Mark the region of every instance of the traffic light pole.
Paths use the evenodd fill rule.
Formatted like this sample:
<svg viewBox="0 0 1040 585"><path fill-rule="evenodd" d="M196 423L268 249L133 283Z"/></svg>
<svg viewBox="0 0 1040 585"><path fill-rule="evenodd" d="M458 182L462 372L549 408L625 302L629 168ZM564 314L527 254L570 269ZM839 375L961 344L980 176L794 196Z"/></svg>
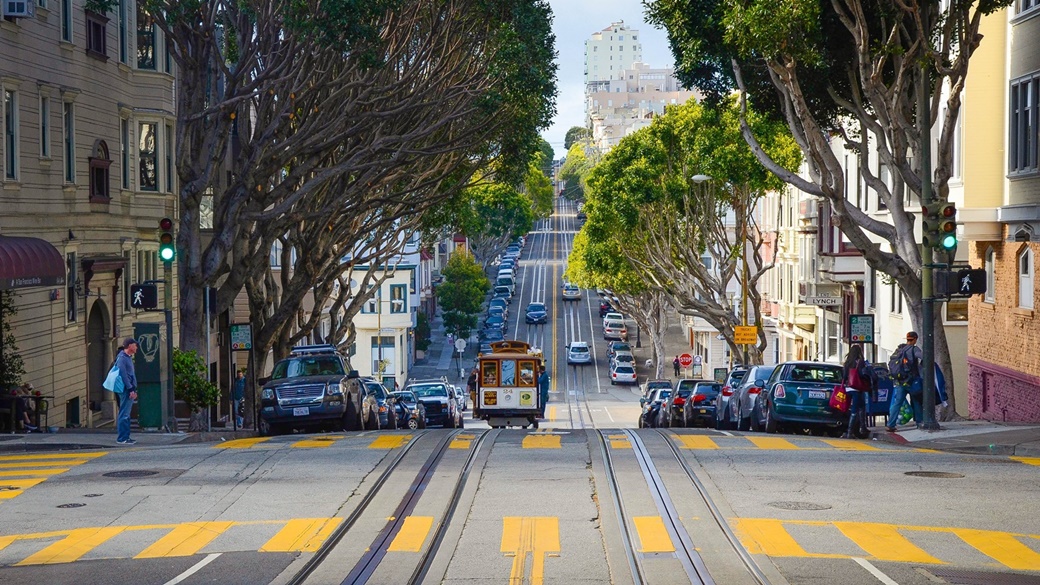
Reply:
<svg viewBox="0 0 1040 585"><path fill-rule="evenodd" d="M933 261L933 247L926 242L922 247L921 291L923 308L921 337L922 361L920 371L923 383L922 414L921 427L926 430L938 430L939 426L935 418L934 332L935 303L933 281L934 268ZM930 137L931 126L928 60L924 60L920 70L917 106L920 157L921 191L921 206L927 208L933 201ZM924 18L925 30L929 32L927 18Z"/></svg>
<svg viewBox="0 0 1040 585"><path fill-rule="evenodd" d="M168 366L166 391L163 397L163 406L167 422L166 425L168 432L177 432L178 430L175 413L174 371L173 366L173 279L172 262L163 262L164 288L164 311L166 334L166 353Z"/></svg>

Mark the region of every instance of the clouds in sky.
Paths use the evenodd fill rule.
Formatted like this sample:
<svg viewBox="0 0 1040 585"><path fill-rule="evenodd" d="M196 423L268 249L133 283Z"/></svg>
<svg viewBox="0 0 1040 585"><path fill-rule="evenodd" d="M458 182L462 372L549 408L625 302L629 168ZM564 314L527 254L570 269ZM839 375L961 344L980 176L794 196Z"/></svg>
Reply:
<svg viewBox="0 0 1040 585"><path fill-rule="evenodd" d="M542 132L542 136L553 146L557 159L566 155L563 146L566 131L571 127L584 125L584 43L592 34L609 26L612 22L623 21L630 27L638 30L642 45L643 61L656 68L673 66L674 60L669 49L665 31L653 28L644 21L644 11L641 0L548 0L553 13L553 28L558 56L558 85L557 112L551 126Z"/></svg>

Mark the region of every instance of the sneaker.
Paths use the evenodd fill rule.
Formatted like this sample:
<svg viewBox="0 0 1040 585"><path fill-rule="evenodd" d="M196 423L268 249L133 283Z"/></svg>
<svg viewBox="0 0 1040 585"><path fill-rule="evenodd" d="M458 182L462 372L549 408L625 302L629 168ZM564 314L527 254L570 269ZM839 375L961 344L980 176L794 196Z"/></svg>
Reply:
<svg viewBox="0 0 1040 585"><path fill-rule="evenodd" d="M25 425L25 428L29 431L35 431L39 428L38 427L31 425Z"/></svg>
<svg viewBox="0 0 1040 585"><path fill-rule="evenodd" d="M886 431L894 433L897 429L894 427L886 427Z"/></svg>
<svg viewBox="0 0 1040 585"><path fill-rule="evenodd" d="M137 441L132 439L128 439L126 440L117 440L118 445L119 444L125 444L129 445L136 444Z"/></svg>

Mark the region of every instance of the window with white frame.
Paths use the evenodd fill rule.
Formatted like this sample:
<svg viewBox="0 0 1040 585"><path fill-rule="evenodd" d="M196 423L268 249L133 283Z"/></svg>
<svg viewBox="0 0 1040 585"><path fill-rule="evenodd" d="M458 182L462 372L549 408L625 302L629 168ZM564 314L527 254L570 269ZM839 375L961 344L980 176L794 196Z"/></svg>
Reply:
<svg viewBox="0 0 1040 585"><path fill-rule="evenodd" d="M144 70L156 70L156 26L153 18L147 11L143 1L138 0L137 5L137 68Z"/></svg>
<svg viewBox="0 0 1040 585"><path fill-rule="evenodd" d="M990 303L995 303L995 251L991 246L986 252L984 263L986 275L986 291L984 294L984 301Z"/></svg>
<svg viewBox="0 0 1040 585"><path fill-rule="evenodd" d="M364 314L375 314L379 312L379 306L381 299L381 291L380 289L370 285L369 288L369 293L372 296L363 304L361 311Z"/></svg>
<svg viewBox="0 0 1040 585"><path fill-rule="evenodd" d="M173 126L169 124L165 124L164 143L165 177L165 190L169 193L173 193L173 179L174 175L173 160Z"/></svg>
<svg viewBox="0 0 1040 585"><path fill-rule="evenodd" d="M64 167L64 181L68 184L75 183L76 179L75 156L76 152L75 145L75 109L73 103L67 101L63 103L63 145Z"/></svg>
<svg viewBox="0 0 1040 585"><path fill-rule="evenodd" d="M408 312L408 304L407 285L403 284L390 285L390 313L395 314L402 314Z"/></svg>
<svg viewBox="0 0 1040 585"><path fill-rule="evenodd" d="M72 42L72 0L61 0L61 40L70 43Z"/></svg>
<svg viewBox="0 0 1040 585"><path fill-rule="evenodd" d="M143 283L149 280L156 280L158 277L158 250L139 250L137 253L137 282Z"/></svg>
<svg viewBox="0 0 1040 585"><path fill-rule="evenodd" d="M282 268L282 259L283 245L280 240L276 240L272 243L270 255L270 264L272 268Z"/></svg>
<svg viewBox="0 0 1040 585"><path fill-rule="evenodd" d="M4 157L4 175L6 179L14 180L18 179L19 151L19 126L17 94L13 90L3 89Z"/></svg>
<svg viewBox="0 0 1040 585"><path fill-rule="evenodd" d="M138 143L139 191L158 191L158 167L157 136L158 124L151 122L140 122L139 127Z"/></svg>
<svg viewBox="0 0 1040 585"><path fill-rule="evenodd" d="M76 252L70 252L66 254L67 270L67 277L66 281L67 285L66 298L67 311L66 318L66 323L75 323L78 319L78 297L76 289L78 280L77 261L77 256Z"/></svg>
<svg viewBox="0 0 1040 585"><path fill-rule="evenodd" d="M119 55L119 62L124 63L128 63L129 48L128 31L129 10L127 5L130 0L119 0L117 9Z"/></svg>
<svg viewBox="0 0 1040 585"><path fill-rule="evenodd" d="M130 120L127 118L121 118L120 122L121 162L121 185L122 189L130 189L130 161L131 141Z"/></svg>
<svg viewBox="0 0 1040 585"><path fill-rule="evenodd" d="M50 99L43 95L40 96L39 119L39 126L40 156L44 158L50 158Z"/></svg>
<svg viewBox="0 0 1040 585"><path fill-rule="evenodd" d="M1034 285L1034 269L1033 254L1031 248L1025 248L1018 256L1018 306L1027 309L1033 309L1035 292Z"/></svg>
<svg viewBox="0 0 1040 585"><path fill-rule="evenodd" d="M1017 13L1023 13L1034 9L1040 6L1040 0L1018 0L1016 3L1017 9Z"/></svg>
<svg viewBox="0 0 1040 585"><path fill-rule="evenodd" d="M1009 156L1008 169L1010 173L1036 172L1038 163L1037 154L1038 93L1040 93L1040 78L1035 74L1031 76L1012 81L1010 91L1008 152Z"/></svg>

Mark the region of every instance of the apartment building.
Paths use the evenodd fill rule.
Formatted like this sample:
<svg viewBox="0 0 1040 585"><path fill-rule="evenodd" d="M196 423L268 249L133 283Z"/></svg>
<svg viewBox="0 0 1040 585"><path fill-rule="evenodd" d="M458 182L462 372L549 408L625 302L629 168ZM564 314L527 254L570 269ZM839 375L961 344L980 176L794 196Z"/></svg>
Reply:
<svg viewBox="0 0 1040 585"><path fill-rule="evenodd" d="M1040 96L1040 4L1034 0L1017 0L1010 8L988 17L982 26L986 38L972 64L973 72L986 79L972 100L964 100L970 122L965 129L964 144L979 146L978 159L968 159L988 173L976 192L988 194L996 206L995 221L991 228L971 235L971 264L986 269L987 294L971 299L967 358L968 414L973 418L1014 422L1040 422L1040 354L1033 350L1040 345L1040 324L1036 312L1038 302L1036 274L1040 252L1040 161L1038 157L1037 109ZM1006 104L1004 109L992 107L999 103Z"/></svg>
<svg viewBox="0 0 1040 585"><path fill-rule="evenodd" d="M666 107L681 104L698 95L694 92L682 89L672 68L653 68L645 63L637 62L619 73L619 78L586 83L586 126L591 128L593 145L605 152L618 144L624 137L650 125L654 117L663 114Z"/></svg>
<svg viewBox="0 0 1040 585"><path fill-rule="evenodd" d="M618 21L605 28L592 34L585 44L585 63L584 80L585 84L606 80L619 79L622 71L630 69L633 63L642 61L642 46L639 40L639 31L628 27L623 21Z"/></svg>
<svg viewBox="0 0 1040 585"><path fill-rule="evenodd" d="M113 417L115 396L100 387L123 336L138 335L145 380L158 375L160 313L132 310L129 295L130 285L163 276L157 258L157 229L160 218L176 216L176 174L173 170L175 129L174 70L162 33L140 6L129 0L117 0L107 14L94 13L83 0L32 0L2 3L5 18L0 21L0 136L0 272L18 312L9 323L25 368L24 380L49 397L48 423L53 426L94 424Z"/></svg>

